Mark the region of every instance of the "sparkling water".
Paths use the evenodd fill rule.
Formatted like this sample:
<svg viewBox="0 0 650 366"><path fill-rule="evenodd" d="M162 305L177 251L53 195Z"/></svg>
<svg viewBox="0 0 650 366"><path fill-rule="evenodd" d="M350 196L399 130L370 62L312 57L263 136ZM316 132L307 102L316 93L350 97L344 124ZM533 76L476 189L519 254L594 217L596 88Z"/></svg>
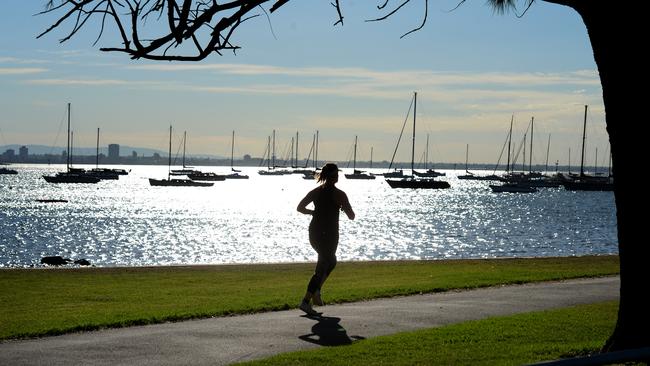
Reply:
<svg viewBox="0 0 650 366"><path fill-rule="evenodd" d="M97 184L49 184L41 176L65 170L63 165L13 165L19 175L0 175L0 267L19 267L38 266L42 257L58 255L76 260L84 258L98 266L132 266L186 264L260 263L313 261L317 257L309 244L307 230L310 217L296 212L297 204L316 183L299 175L263 176L257 174L258 168L241 168L251 179L218 181L211 187L151 187L147 178L166 178L167 166L120 166L132 172L118 180L101 181ZM437 178L451 183L451 189L435 190L391 189L381 176L374 180L348 180L341 174L337 186L346 192L357 216L352 222L341 212L338 260L377 260L568 256L618 253L614 197L612 192L573 192L558 188L543 188L531 194L492 193L486 181L457 180L456 176L464 171L443 170L448 176ZM199 167L203 171L229 173L229 167ZM40 203L37 199L61 199L69 202Z"/></svg>

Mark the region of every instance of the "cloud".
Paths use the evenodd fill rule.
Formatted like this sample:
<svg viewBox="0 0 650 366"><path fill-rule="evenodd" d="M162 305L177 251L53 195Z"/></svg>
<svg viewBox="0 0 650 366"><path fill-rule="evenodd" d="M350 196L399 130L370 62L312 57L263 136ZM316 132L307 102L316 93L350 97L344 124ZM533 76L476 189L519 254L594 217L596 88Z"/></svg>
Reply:
<svg viewBox="0 0 650 366"><path fill-rule="evenodd" d="M306 77L355 81L363 80L380 84L395 85L421 84L440 85L479 84L520 85L524 84L549 85L561 84L597 86L601 83L595 70L582 70L564 73L496 73L456 72L436 72L420 70L377 71L364 68L295 67L282 67L266 65L226 64L148 64L142 65L127 66L128 69L172 72L199 71L213 71L221 74L259 76L271 76Z"/></svg>
<svg viewBox="0 0 650 366"><path fill-rule="evenodd" d="M8 68L4 67L0 67L0 75L16 75L33 74L40 73L48 71L47 69L41 68L28 68L10 67Z"/></svg>
<svg viewBox="0 0 650 366"><path fill-rule="evenodd" d="M72 86L76 85L85 86L105 86L126 85L132 83L124 80L106 79L33 79L31 80L27 80L24 82L28 84L39 85L65 85Z"/></svg>
<svg viewBox="0 0 650 366"><path fill-rule="evenodd" d="M13 57L4 56L0 56L0 63L15 64L22 64L20 65L29 64L43 64L50 63L50 61L39 59L24 59Z"/></svg>

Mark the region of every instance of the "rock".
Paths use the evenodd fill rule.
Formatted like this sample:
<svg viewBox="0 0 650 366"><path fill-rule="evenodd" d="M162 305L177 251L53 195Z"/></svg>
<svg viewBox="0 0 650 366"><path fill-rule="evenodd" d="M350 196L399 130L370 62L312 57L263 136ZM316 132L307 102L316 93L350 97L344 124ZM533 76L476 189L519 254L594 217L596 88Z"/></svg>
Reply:
<svg viewBox="0 0 650 366"><path fill-rule="evenodd" d="M78 259L80 260L75 260L74 263L83 266L88 266L92 264L87 260L85 259Z"/></svg>
<svg viewBox="0 0 650 366"><path fill-rule="evenodd" d="M41 258L41 264L56 265L65 265L72 261L68 258L64 258L60 256L48 256Z"/></svg>

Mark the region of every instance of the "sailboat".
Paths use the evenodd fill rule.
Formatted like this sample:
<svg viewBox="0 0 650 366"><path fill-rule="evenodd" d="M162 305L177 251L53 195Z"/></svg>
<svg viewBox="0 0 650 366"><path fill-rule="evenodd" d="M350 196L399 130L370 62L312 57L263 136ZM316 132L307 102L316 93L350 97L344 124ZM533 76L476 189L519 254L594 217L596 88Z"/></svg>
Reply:
<svg viewBox="0 0 650 366"><path fill-rule="evenodd" d="M319 132L317 130L315 135L313 135L312 144L310 148L309 152L304 165L302 169L298 169L294 170L294 173L300 174L304 175L301 177L305 180L311 180L315 179L317 171L318 171L317 160L318 137ZM313 161L313 168L307 168L309 165L310 159L314 160ZM313 159L312 158L313 154Z"/></svg>
<svg viewBox="0 0 650 366"><path fill-rule="evenodd" d="M269 159L267 160L268 164L267 166L267 170L259 170L258 173L260 175L275 176L282 175L291 174L291 172L287 170L276 170L275 159L276 158L275 151L275 130L273 130L272 149L271 146L271 137L268 138L267 148Z"/></svg>
<svg viewBox="0 0 650 366"><path fill-rule="evenodd" d="M445 181L438 181L431 178L417 178L413 175L414 169L415 141L415 133L417 105L417 92L414 92L414 103L413 101L414 109L412 142L411 167L411 175L401 179L385 179L391 188L433 189L443 189L450 188L450 184Z"/></svg>
<svg viewBox="0 0 650 366"><path fill-rule="evenodd" d="M368 174L363 171L359 170L356 169L356 156L357 150L358 136L355 136L353 160L353 173L348 174L344 174L347 179L357 179L372 180L377 178L373 175Z"/></svg>
<svg viewBox="0 0 650 366"><path fill-rule="evenodd" d="M71 166L71 149L70 145L71 141L70 123L71 105L69 102L67 105L67 144L66 167L66 171L57 173L53 176L49 176L43 175L43 178L49 183L87 183L92 184L97 183L101 180L94 176L88 174L82 169L73 169Z"/></svg>
<svg viewBox="0 0 650 366"><path fill-rule="evenodd" d="M446 174L447 173L438 172L433 169L429 168L428 167L428 162L429 140L429 134L427 134L426 146L425 153L425 163L424 163L426 171L425 172L413 171L413 174L419 177L430 177L445 176Z"/></svg>
<svg viewBox="0 0 650 366"><path fill-rule="evenodd" d="M156 179L150 178L149 182L151 186L183 186L206 187L212 186L215 184L212 182L206 182L196 181L188 179L171 179L171 156L172 134L172 126L170 126L169 146L168 169L168 174L167 179Z"/></svg>
<svg viewBox="0 0 650 366"><path fill-rule="evenodd" d="M183 140L183 144L182 163L182 169L174 169L170 171L170 175L186 175L198 172L192 168L194 167L185 166L186 141L186 131L184 131Z"/></svg>
<svg viewBox="0 0 650 366"><path fill-rule="evenodd" d="M241 174L240 175L241 171L234 169L234 143L235 133L234 129L232 133L231 148L231 172L233 173L225 175L226 180L227 179L249 179L249 175Z"/></svg>
<svg viewBox="0 0 650 366"><path fill-rule="evenodd" d="M469 144L467 144L466 147L466 153L465 172L467 174L461 175L460 175L456 178L466 180L471 180L475 178L475 175L468 170L468 158Z"/></svg>
<svg viewBox="0 0 650 366"><path fill-rule="evenodd" d="M97 128L97 133L96 156L96 167L87 172L87 174L94 176L103 180L116 180L120 178L118 177L129 173L122 169L99 168L99 154L100 128Z"/></svg>
<svg viewBox="0 0 650 366"><path fill-rule="evenodd" d="M505 183L498 185L490 184L489 186L493 193L533 193L538 191L536 188L520 180L515 180L514 176L512 172L512 167L510 163L512 135L512 128L514 117L514 115L511 119L510 128L508 135L508 143L506 175L503 179Z"/></svg>
<svg viewBox="0 0 650 366"><path fill-rule="evenodd" d="M586 123L588 106L585 105L582 146L581 159L580 174L575 178L563 181L562 184L567 190L576 191L614 191L614 186L612 176L602 177L585 175L584 168L584 157L586 133Z"/></svg>

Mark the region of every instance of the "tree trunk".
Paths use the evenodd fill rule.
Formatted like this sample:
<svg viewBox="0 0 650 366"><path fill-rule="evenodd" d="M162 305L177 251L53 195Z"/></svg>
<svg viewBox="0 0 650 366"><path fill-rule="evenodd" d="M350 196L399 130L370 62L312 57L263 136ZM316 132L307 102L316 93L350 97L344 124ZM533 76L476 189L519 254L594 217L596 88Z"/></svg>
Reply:
<svg viewBox="0 0 650 366"><path fill-rule="evenodd" d="M624 5L634 5L630 2L617 3L603 0L579 0L570 5L582 16L587 29L601 80L606 117L606 122L612 153L618 232L620 267L620 303L616 327L602 351L612 351L650 346L650 302L645 297L650 281L647 267L649 256L647 237L648 233L639 219L645 218L645 203L642 198L647 196L637 171L638 165L647 157L640 152L644 142L640 129L645 119L641 97L646 95L644 56L640 56L643 45L641 11Z"/></svg>

